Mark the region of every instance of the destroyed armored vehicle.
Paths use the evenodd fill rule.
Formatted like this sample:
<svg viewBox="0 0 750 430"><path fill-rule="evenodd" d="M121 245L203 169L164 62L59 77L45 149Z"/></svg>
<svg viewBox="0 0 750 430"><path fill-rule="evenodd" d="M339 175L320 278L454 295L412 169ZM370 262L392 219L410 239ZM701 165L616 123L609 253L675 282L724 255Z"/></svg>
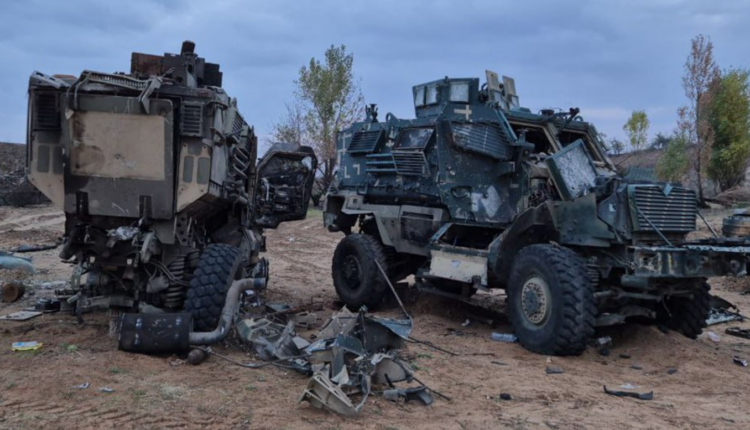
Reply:
<svg viewBox="0 0 750 430"><path fill-rule="evenodd" d="M223 91L220 65L207 62L194 52L195 43L183 42L181 53L161 56L133 53L130 74L84 71L79 77L51 76L36 72L30 77L27 148L28 179L65 213L65 235L60 257L76 263L70 290L63 292L79 314L99 305L126 312L159 310L190 313L194 331L205 332L216 329L225 303L237 303L225 297L234 280L251 278L242 285L264 288L269 264L259 254L265 250L264 228L276 228L281 222L305 218L317 163L312 148L276 143L256 165L258 144L254 130L238 111L237 100Z"/></svg>
<svg viewBox="0 0 750 430"><path fill-rule="evenodd" d="M643 181L617 173L594 126L582 120L577 109L561 112L546 109L535 113L520 106L513 80L487 71L487 83L480 87L479 79L443 79L413 87L416 119L399 119L390 113L380 122L374 104L367 109L367 118L338 134L339 170L325 200L324 222L329 231L346 233L334 252L332 274L338 296L350 307L378 305L392 283L414 274L420 290L467 300L477 290L505 288L509 318L522 346L536 353L562 355L581 354L598 326L614 325L629 319L656 321L693 338L702 332L709 309L709 276L744 275L750 246L744 241L724 238L690 241L687 234L696 230L697 202L694 191L674 185Z"/></svg>

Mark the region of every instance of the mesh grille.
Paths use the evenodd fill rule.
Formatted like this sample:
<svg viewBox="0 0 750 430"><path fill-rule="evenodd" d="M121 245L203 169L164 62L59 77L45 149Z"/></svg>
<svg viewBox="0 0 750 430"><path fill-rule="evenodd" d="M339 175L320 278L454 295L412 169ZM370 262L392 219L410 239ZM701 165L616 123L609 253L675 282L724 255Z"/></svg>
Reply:
<svg viewBox="0 0 750 430"><path fill-rule="evenodd" d="M188 136L201 136L203 127L203 104L197 103L185 103L183 107L181 127L181 134Z"/></svg>
<svg viewBox="0 0 750 430"><path fill-rule="evenodd" d="M451 128L456 145L470 151L481 153L498 159L507 160L511 154L511 150L508 137L502 128L493 124L480 124L452 123Z"/></svg>
<svg viewBox="0 0 750 430"><path fill-rule="evenodd" d="M368 173L376 174L391 173L396 173L395 163L391 154L370 154L366 156L366 168Z"/></svg>
<svg viewBox="0 0 750 430"><path fill-rule="evenodd" d="M637 215L640 231L653 231L653 228L649 225L649 221L662 231L687 232L696 230L697 198L693 191L682 188L673 188L667 197L658 186L637 186L634 193L636 204L640 210ZM643 216L647 217L648 221Z"/></svg>
<svg viewBox="0 0 750 430"><path fill-rule="evenodd" d="M355 133L347 149L351 153L368 153L373 151L383 134L383 130L374 130L372 131L360 131Z"/></svg>
<svg viewBox="0 0 750 430"><path fill-rule="evenodd" d="M36 93L35 112L35 129L40 130L56 130L60 128L61 122L59 111L57 94L53 93Z"/></svg>
<svg viewBox="0 0 750 430"><path fill-rule="evenodd" d="M139 80L124 76L123 76L93 72L88 72L88 82L94 82L101 83L143 91L149 84L149 80Z"/></svg>
<svg viewBox="0 0 750 430"><path fill-rule="evenodd" d="M421 151L417 152L395 151L392 154L396 170L398 174L407 175L427 175L428 171L426 161L424 155Z"/></svg>

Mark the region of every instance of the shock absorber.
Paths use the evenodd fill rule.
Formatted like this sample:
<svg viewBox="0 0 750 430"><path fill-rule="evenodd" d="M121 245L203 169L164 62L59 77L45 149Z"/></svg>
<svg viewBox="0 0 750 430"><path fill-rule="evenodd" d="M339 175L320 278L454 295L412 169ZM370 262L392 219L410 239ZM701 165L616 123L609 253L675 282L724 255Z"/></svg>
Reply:
<svg viewBox="0 0 750 430"><path fill-rule="evenodd" d="M185 294L184 276L186 265L186 255L178 255L167 267L167 268L171 274L170 284L163 294L164 306L168 308L177 309L182 308L184 302Z"/></svg>

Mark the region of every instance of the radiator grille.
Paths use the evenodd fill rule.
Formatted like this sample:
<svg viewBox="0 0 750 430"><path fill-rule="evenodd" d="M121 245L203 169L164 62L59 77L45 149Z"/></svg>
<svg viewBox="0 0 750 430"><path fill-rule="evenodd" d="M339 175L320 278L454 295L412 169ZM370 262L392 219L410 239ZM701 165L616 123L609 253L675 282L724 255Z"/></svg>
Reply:
<svg viewBox="0 0 750 430"><path fill-rule="evenodd" d="M347 149L349 153L368 153L373 151L383 135L383 130L374 130L372 131L359 131L354 134L350 143Z"/></svg>
<svg viewBox="0 0 750 430"><path fill-rule="evenodd" d="M202 136L203 124L203 103L184 103L183 108L181 126L181 134L187 136Z"/></svg>
<svg viewBox="0 0 750 430"><path fill-rule="evenodd" d="M58 96L54 93L37 93L36 98L34 116L35 123L33 127L37 130L55 130L60 129L61 121L58 104Z"/></svg>
<svg viewBox="0 0 750 430"><path fill-rule="evenodd" d="M672 188L668 195L664 194L659 186L636 186L634 191L635 203L639 210L637 216L639 226L636 230L645 231L653 231L653 228L649 225L649 221L662 231L673 232L687 232L696 230L697 198L693 191L682 188ZM644 217L648 218L648 222Z"/></svg>
<svg viewBox="0 0 750 430"><path fill-rule="evenodd" d="M482 124L452 123L451 126L454 140L457 145L467 150L487 155L497 159L506 160L510 157L511 153L508 136L500 126L493 124Z"/></svg>
<svg viewBox="0 0 750 430"><path fill-rule="evenodd" d="M368 154L366 157L366 168L367 172L373 174L377 174L396 173L396 169L395 164L393 158L389 152L385 154Z"/></svg>
<svg viewBox="0 0 750 430"><path fill-rule="evenodd" d="M392 154L396 170L398 174L407 175L428 175L428 171L425 156L421 151L394 151Z"/></svg>

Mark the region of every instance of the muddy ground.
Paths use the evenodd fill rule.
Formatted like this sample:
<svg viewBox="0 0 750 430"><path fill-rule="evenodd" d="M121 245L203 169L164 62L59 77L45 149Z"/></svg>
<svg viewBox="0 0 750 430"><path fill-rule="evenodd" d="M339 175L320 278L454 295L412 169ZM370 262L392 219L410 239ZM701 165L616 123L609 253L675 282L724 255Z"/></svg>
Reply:
<svg viewBox="0 0 750 430"><path fill-rule="evenodd" d="M0 322L0 429L75 428L81 429L222 428L265 429L482 429L499 428L532 429L618 428L679 429L750 428L749 369L732 363L733 355L750 359L750 342L723 334L732 324L750 328L750 322L718 325L710 328L721 337L716 344L705 333L696 341L649 326L625 325L601 333L615 338L610 356L602 356L592 347L582 356L567 358L547 357L529 353L516 344L491 342L489 333L510 331L503 317L494 329L476 321L465 327L466 308L440 299L424 298L409 307L415 318L414 337L458 353L456 357L420 344L408 344L405 353L423 382L454 399L450 402L438 398L430 408L415 403L397 404L372 396L359 418L349 419L296 403L308 379L296 373L270 367L254 370L241 368L213 357L196 368L173 356L146 356L117 351L116 343L107 337L107 314L88 315L84 326L77 325L73 317L59 314L45 315L27 322ZM271 281L265 299L295 305L313 301L330 302L336 300L330 278L330 257L340 236L324 231L319 211L305 221L286 224L268 234L268 256L271 262ZM0 208L0 250L20 245L53 242L62 232L63 215L48 206L22 209ZM34 254L34 263L39 270L32 280L63 280L69 276L71 267L58 261L55 250ZM750 297L740 294L750 286L745 280L721 279L712 282L713 291L750 314ZM604 395L603 384L615 389L628 383L638 392L655 392L652 402ZM19 309L52 292L40 287L20 302L0 305L0 315ZM215 349L242 362L255 358L230 341ZM11 352L13 341L40 341L45 345L38 351ZM479 295L478 302L497 303L503 298ZM564 374L545 374L548 365L564 369ZM499 393L510 393L512 400L499 400ZM89 389L71 388L88 381ZM719 226L721 213L710 218ZM99 391L103 386L115 390L110 393ZM321 321L333 311L320 312Z"/></svg>

